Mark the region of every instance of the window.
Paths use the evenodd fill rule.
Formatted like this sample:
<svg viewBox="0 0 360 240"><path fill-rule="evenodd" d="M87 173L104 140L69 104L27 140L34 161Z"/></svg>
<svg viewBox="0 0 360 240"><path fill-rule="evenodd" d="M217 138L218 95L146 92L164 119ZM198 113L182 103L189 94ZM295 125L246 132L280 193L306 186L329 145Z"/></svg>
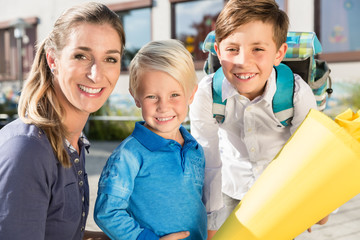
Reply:
<svg viewBox="0 0 360 240"><path fill-rule="evenodd" d="M15 29L12 21L0 23L0 81L20 80L22 74L22 80L26 78L30 70L35 54L36 30L38 19L36 18L28 18L24 20L27 26L24 36L20 40L22 49L20 51L16 37L15 39L14 31ZM19 69L19 65L22 61L22 72L20 73ZM21 62L19 58L20 53L22 57Z"/></svg>
<svg viewBox="0 0 360 240"><path fill-rule="evenodd" d="M276 0L276 1L280 8L281 9L286 12L287 10L287 0Z"/></svg>
<svg viewBox="0 0 360 240"><path fill-rule="evenodd" d="M194 57L196 68L201 70L204 61L207 57L207 54L202 53L201 46L208 33L214 29L214 25L217 18L225 3L225 0L197 0L193 1L175 0L171 0L172 32L172 38L177 39L183 42L189 51Z"/></svg>
<svg viewBox="0 0 360 240"><path fill-rule="evenodd" d="M128 67L132 59L141 47L151 41L151 14L152 0L137 0L124 3L120 3L115 5L110 5L109 8L116 12L119 16L123 24L124 29L126 38L126 44L124 54L122 58L122 70L128 70Z"/></svg>
<svg viewBox="0 0 360 240"><path fill-rule="evenodd" d="M320 57L330 62L356 61L360 61L360 28L358 27L360 23L360 1L356 0L315 0L315 30L322 44L323 52Z"/></svg>

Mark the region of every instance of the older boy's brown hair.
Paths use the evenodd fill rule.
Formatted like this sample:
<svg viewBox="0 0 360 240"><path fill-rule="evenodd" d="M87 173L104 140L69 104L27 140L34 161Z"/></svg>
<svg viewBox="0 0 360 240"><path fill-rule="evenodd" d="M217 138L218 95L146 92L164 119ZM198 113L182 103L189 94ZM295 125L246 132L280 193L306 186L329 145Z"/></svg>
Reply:
<svg viewBox="0 0 360 240"><path fill-rule="evenodd" d="M255 21L261 21L265 23L273 24L273 39L279 49L283 43L287 42L286 41L287 33L288 29L289 21L287 14L279 8L278 4L273 0L230 0L225 6L218 17L216 23L215 33L216 37L216 43L219 45L221 41L228 37L235 30L242 25Z"/></svg>

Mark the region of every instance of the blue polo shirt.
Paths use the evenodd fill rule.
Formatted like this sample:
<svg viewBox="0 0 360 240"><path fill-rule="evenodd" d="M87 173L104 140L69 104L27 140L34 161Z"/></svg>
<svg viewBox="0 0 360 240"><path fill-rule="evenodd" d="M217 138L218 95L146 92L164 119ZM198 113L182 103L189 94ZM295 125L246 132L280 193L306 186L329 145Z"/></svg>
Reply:
<svg viewBox="0 0 360 240"><path fill-rule="evenodd" d="M82 240L89 207L89 189L87 175L85 171L85 151L89 146L88 141L84 138L79 139L80 155L68 144L68 150L72 164L71 168L64 168L57 159L47 137L42 130L33 125L23 123L19 118L0 130L0 239L22 240L27 239L76 240Z"/></svg>
<svg viewBox="0 0 360 240"><path fill-rule="evenodd" d="M190 231L190 235L187 239L198 240L207 239L207 215L202 199L202 191L204 176L205 159L202 148L184 127L180 126L180 131L185 141L183 147L174 140L165 139L143 126L144 122L138 122L135 126L134 132L117 147L108 160L102 172L99 182L98 195L95 206L94 218L99 227L109 236L113 239L139 240L143 239L150 240L155 239L171 233L182 231Z"/></svg>

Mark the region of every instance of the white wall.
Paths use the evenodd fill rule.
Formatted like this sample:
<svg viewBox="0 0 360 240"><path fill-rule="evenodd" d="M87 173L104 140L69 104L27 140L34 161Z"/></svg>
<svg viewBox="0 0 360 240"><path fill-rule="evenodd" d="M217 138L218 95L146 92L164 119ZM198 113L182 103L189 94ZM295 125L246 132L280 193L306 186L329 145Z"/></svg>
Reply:
<svg viewBox="0 0 360 240"><path fill-rule="evenodd" d="M289 30L296 31L314 31L314 0L288 0L288 5L287 10L290 22Z"/></svg>
<svg viewBox="0 0 360 240"><path fill-rule="evenodd" d="M154 0L154 5L152 13L152 39L155 40L162 40L171 38L171 6L169 1L159 0Z"/></svg>

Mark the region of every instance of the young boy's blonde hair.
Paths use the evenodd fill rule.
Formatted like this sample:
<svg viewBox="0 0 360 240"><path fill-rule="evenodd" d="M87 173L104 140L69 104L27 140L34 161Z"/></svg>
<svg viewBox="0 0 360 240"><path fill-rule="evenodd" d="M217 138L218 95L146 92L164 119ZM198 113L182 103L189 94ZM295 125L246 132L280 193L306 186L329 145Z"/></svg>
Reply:
<svg viewBox="0 0 360 240"><path fill-rule="evenodd" d="M172 39L169 40L153 41L142 47L130 63L129 70L129 89L134 98L139 85L139 80L142 74L148 71L161 71L166 73L178 81L183 88L186 94L192 92L197 83L197 79L193 59L189 52L180 41Z"/></svg>
<svg viewBox="0 0 360 240"><path fill-rule="evenodd" d="M273 25L273 39L277 46L278 49L286 40L288 30L289 20L287 14L279 8L278 4L273 0L230 0L225 6L218 17L216 23L215 33L216 37L215 41L219 45L221 41L228 37L232 33L239 27L250 22L259 21Z"/></svg>

